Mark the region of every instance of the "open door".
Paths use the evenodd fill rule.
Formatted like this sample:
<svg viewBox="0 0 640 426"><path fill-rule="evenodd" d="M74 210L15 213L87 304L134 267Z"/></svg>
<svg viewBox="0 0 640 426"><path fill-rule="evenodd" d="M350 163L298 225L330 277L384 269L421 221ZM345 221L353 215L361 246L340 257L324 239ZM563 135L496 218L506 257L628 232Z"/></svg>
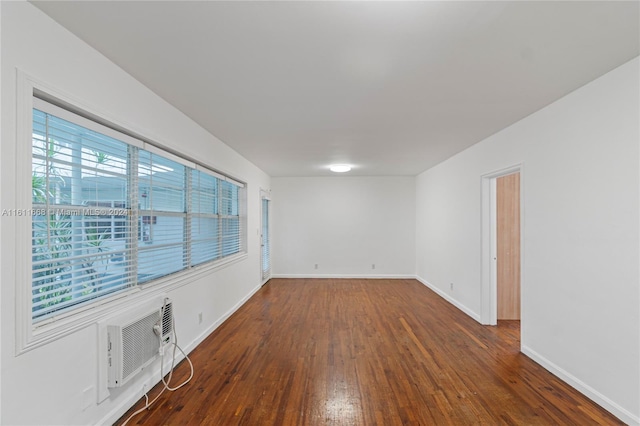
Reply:
<svg viewBox="0 0 640 426"><path fill-rule="evenodd" d="M521 304L520 289L520 274L521 270L520 247L520 172L496 178L496 212L497 286L497 320L520 320L520 308Z"/></svg>
<svg viewBox="0 0 640 426"><path fill-rule="evenodd" d="M498 319L515 319L522 320L521 305L522 296L521 285L521 265L523 261L521 252L522 182L522 163L511 167L495 171L482 176L482 274L480 323L487 325L497 325Z"/></svg>

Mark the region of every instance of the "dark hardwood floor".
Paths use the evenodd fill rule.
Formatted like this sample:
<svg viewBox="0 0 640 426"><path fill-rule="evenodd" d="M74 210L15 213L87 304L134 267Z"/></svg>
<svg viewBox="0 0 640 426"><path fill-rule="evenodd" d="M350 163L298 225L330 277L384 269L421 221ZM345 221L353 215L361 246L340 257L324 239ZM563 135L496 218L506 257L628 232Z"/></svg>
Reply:
<svg viewBox="0 0 640 426"><path fill-rule="evenodd" d="M190 354L195 367L195 375L191 383L175 392L165 392L153 407L130 420L128 424L207 425L556 425L623 424L617 419L519 352L519 322L513 321L501 322L496 328L480 325L415 280L301 279L273 279ZM176 384L188 376L188 365L183 361L173 376ZM145 404L143 398L118 423ZM161 389L157 386L150 394L151 399Z"/></svg>

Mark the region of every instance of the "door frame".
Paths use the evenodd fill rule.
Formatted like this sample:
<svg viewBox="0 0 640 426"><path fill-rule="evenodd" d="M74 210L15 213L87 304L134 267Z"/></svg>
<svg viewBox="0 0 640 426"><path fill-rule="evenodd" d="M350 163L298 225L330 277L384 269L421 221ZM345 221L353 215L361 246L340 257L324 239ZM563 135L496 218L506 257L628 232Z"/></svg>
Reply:
<svg viewBox="0 0 640 426"><path fill-rule="evenodd" d="M261 281L263 286L271 277L271 232L270 234L271 226L271 191L260 188L260 199L259 203L260 207L260 226L259 230L260 272ZM270 246L269 249L269 264L270 266L268 275L265 278L263 269L264 259L263 257L264 253L263 249L264 241L264 237L263 233L265 226L264 221L263 200L268 200L267 219L267 230L268 234L267 238Z"/></svg>
<svg viewBox="0 0 640 426"><path fill-rule="evenodd" d="M524 241L523 237L524 221L524 199L523 195L524 169L523 163L519 163L512 166L494 171L481 176L482 192L481 220L482 224L481 237L482 250L481 261L481 323L485 325L497 325L497 213L496 180L501 177L515 173L520 173L520 192L519 196L520 206L520 293L521 315L521 333L525 319L524 298L525 294L524 277Z"/></svg>

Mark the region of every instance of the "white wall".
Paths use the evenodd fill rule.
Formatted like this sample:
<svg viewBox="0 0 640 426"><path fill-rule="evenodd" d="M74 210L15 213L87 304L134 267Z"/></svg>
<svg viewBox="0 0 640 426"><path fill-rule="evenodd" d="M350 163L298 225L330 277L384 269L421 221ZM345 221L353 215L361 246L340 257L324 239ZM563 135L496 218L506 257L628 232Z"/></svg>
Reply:
<svg viewBox="0 0 640 426"><path fill-rule="evenodd" d="M411 177L306 177L302 178L272 178L272 217L273 233L272 248L274 276L297 276L304 277L319 276L398 277L415 275L415 179Z"/></svg>
<svg viewBox="0 0 640 426"><path fill-rule="evenodd" d="M2 364L2 350L3 346L1 336L0 337L0 425L2 422L2 373L3 369ZM3 37L2 22L2 2L0 2L0 46L2 46ZM3 92L1 83L3 74L2 67L2 56L0 53L0 99L1 101ZM0 129L3 129L2 110L2 102L0 102ZM3 232L2 231L2 221L0 221L0 241L2 241ZM2 275L0 273L0 289L3 289ZM0 172L0 188L2 188L3 179ZM2 315L0 315L0 333L2 329ZM2 291L0 290L0 307L2 305ZM0 164L2 164L2 149L0 149ZM0 244L0 262L2 259L2 247ZM0 139L2 136L0 133Z"/></svg>
<svg viewBox="0 0 640 426"><path fill-rule="evenodd" d="M628 423L640 423L640 365L639 204L639 62L637 58L417 177L417 275L477 319L481 311L481 175L522 162L523 211L522 350ZM448 285L455 284L453 293Z"/></svg>
<svg viewBox="0 0 640 426"><path fill-rule="evenodd" d="M17 106L16 69L77 100L95 112L149 139L181 152L248 183L248 258L208 275L195 277L187 284L171 291L169 295L174 301L177 329L182 345L189 351L261 284L259 250L259 188L270 188L269 177L87 45L71 34L27 2L2 2L1 29L1 63L2 119L0 154L0 208L15 208L17 198L15 185L18 168L30 168L30 164L22 164L16 160L16 112ZM18 276L15 232L18 221L31 218L1 217L1 311L1 424L85 424L108 423L116 419L141 395L142 380L160 379L149 371L129 386L112 393L111 397L101 404L96 404L97 370L97 339L96 326L89 326L53 342L17 356L15 348L16 299L15 284ZM203 312L203 324L198 323L197 312Z"/></svg>

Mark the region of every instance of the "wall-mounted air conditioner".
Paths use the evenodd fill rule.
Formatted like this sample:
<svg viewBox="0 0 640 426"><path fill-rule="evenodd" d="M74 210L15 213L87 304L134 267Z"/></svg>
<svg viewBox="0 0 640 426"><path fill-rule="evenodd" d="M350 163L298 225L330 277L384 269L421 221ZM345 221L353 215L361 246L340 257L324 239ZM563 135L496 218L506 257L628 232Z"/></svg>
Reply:
<svg viewBox="0 0 640 426"><path fill-rule="evenodd" d="M172 302L167 298L163 298L161 304L151 307L146 306L142 309L134 309L108 321L107 326L107 362L108 366L107 381L107 387L119 387L123 385L148 365L158 356L164 345L170 342L173 334L173 325Z"/></svg>

